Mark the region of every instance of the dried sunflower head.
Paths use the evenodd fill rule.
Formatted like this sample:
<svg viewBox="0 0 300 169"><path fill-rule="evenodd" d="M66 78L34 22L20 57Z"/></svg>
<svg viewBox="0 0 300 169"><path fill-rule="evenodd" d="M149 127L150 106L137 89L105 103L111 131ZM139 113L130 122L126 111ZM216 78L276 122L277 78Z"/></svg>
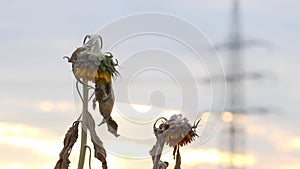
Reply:
<svg viewBox="0 0 300 169"><path fill-rule="evenodd" d="M157 130L158 131L160 131L160 133L165 135L165 140L166 144L172 147L179 146L183 146L194 141L197 136L198 138L198 135L196 133L196 129L197 125L190 125L187 119L186 118L182 118L182 115L172 115L170 119L165 122L162 123Z"/></svg>
<svg viewBox="0 0 300 169"><path fill-rule="evenodd" d="M100 82L108 83L111 82L111 76L118 75L118 72L114 67L118 65L114 63L111 58L113 57L111 53L107 52L103 54L101 51L102 45L102 40L100 36L98 35L87 35L84 40L83 46L76 49L73 53L71 57L71 58L66 57L71 64L72 62L73 71L75 76L80 79L85 79L95 83ZM110 60L106 61L108 57Z"/></svg>

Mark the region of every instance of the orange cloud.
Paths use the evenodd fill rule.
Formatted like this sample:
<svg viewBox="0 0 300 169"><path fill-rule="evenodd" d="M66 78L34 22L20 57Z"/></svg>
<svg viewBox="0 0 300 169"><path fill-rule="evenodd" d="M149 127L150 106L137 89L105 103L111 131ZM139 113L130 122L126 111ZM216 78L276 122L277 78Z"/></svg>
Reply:
<svg viewBox="0 0 300 169"><path fill-rule="evenodd" d="M231 164L237 167L248 167L254 165L255 161L255 157L254 155L246 154L233 154L215 149L188 149L183 151L182 156L183 163L186 165L194 165L192 166L200 165L204 163L211 164L216 164L229 165Z"/></svg>

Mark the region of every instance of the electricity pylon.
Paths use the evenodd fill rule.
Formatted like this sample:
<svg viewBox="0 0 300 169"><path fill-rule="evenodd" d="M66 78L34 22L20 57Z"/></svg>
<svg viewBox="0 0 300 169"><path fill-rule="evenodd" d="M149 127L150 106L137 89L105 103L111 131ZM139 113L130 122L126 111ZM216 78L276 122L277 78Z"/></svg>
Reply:
<svg viewBox="0 0 300 169"><path fill-rule="evenodd" d="M239 0L232 0L233 4L232 12L231 17L231 26L228 41L221 45L215 47L218 49L226 49L228 52L228 57L226 66L225 70L227 86L227 94L225 111L230 114L231 118L228 122L228 127L225 131L225 135L228 136L228 140L222 140L222 143L225 149L230 154L229 165L223 166L221 168L232 169L238 169L245 168L245 165L237 166L235 162L235 158L237 154L242 155L246 155L246 138L245 127L242 121L241 117L243 117L247 114L258 113L262 114L268 111L264 108L252 108L246 107L245 102L245 90L244 81L247 79L258 79L264 77L259 73L250 73L245 71L245 67L244 62L242 55L243 49L250 46L257 45L263 45L263 41L251 40L244 40L244 38L241 30L240 15L240 4ZM214 77L210 80L218 80L218 77Z"/></svg>
<svg viewBox="0 0 300 169"><path fill-rule="evenodd" d="M240 122L239 124L238 114L246 114L243 110L245 106L245 101L243 78L245 74L244 65L241 51L243 42L242 38L240 21L239 0L233 0L233 5L231 26L231 30L228 43L229 56L226 71L227 78L226 79L228 86L227 104L226 110L232 113L232 120L230 121L229 132L228 130L229 135L228 146L230 153L230 165L226 168L231 169L235 169L236 167L234 163L235 154L240 153L245 153L245 132L244 128Z"/></svg>

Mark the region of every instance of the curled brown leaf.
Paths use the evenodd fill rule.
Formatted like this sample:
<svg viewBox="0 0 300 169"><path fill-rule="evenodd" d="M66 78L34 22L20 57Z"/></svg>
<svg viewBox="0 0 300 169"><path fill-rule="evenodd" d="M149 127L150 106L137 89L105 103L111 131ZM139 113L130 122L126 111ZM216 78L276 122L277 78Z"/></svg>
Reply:
<svg viewBox="0 0 300 169"><path fill-rule="evenodd" d="M95 152L94 156L102 162L102 167L103 169L107 169L106 152L106 150L104 148L103 143L97 135L95 129L95 122L92 116L89 112L87 112L85 118L86 116L86 123L87 127L90 132L91 136L91 140L94 146L94 150Z"/></svg>
<svg viewBox="0 0 300 169"><path fill-rule="evenodd" d="M71 126L65 136L64 141L64 146L59 155L59 159L56 164L54 169L68 169L70 161L68 158L69 158L71 151L73 146L77 140L78 136L78 129L79 121L75 121L72 126L72 128Z"/></svg>

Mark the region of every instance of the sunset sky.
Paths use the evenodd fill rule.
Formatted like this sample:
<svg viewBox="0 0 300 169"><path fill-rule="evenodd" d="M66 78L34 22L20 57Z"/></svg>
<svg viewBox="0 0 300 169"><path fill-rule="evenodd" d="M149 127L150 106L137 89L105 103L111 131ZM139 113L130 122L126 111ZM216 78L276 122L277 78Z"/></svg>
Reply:
<svg viewBox="0 0 300 169"><path fill-rule="evenodd" d="M163 13L178 17L195 26L215 46L229 39L231 0L192 0L188 1L170 0L139 1L135 0L101 1L73 1L1 0L0 5L0 49L1 53L0 72L0 169L51 169L55 166L65 133L80 113L80 103L74 88L74 80L70 65L61 57L71 54L76 47L80 46L85 35L96 33L107 24L130 15L147 12ZM300 35L300 2L295 0L241 0L242 33L245 39L257 39L267 42L267 46L253 47L243 52L246 71L252 72L256 71L264 74L264 78L256 81L245 81L246 105L250 107L264 107L268 109L268 114L255 114L239 117L246 130L246 154L236 154L233 163L237 166L245 166L250 169L300 169L300 115L298 111L300 107L300 81L298 77L300 60L298 43ZM124 136L117 140L108 134L100 135L108 151L108 164L111 169L124 168L152 168L151 160L147 154L154 142L151 123L134 123L133 121L141 118L145 120L153 118L152 114L157 112L166 117L180 113L189 117L202 116L202 124L197 132L204 133L202 137L191 145L181 149L184 169L216 169L230 164L230 153L219 148L226 145L226 129L231 119L230 114L226 113L220 123L212 123L205 118L221 118L221 113L206 113L212 97L209 84L197 83L199 98L199 114L178 108L181 91L187 88L188 94L194 93L183 75L178 77L184 82L179 90L167 77L149 73L144 75L135 86L127 86L132 93L130 103L124 102L123 97L127 96L122 87L122 83L127 80L125 74L114 83L117 103L112 115L120 125L120 134ZM159 43L155 37L144 37L147 41L137 38L112 51L120 61L120 74L126 72L126 65L121 62L127 59L129 50L162 46L165 51L177 45L161 38ZM166 95L166 109L149 107L149 90L160 91ZM76 168L79 152L79 141L71 153L71 168ZM183 58L185 65L190 65L191 71L198 66L186 54ZM172 152L167 150L163 157L173 166L175 162L172 158ZM219 60L225 65L228 57L226 52L218 51ZM214 134L206 142L207 133L211 133L216 124L219 126ZM91 168L99 168L101 163L93 159ZM207 74L203 74L199 71L196 78L207 78ZM160 98L160 93L154 93L150 99ZM101 116L94 112L97 123L101 121ZM131 106L140 114L130 114ZM102 126L97 131L101 133L107 129ZM192 39L194 35L185 32ZM145 138L146 143L138 141ZM160 78L159 82L152 77ZM189 119L192 124L194 119ZM132 151L137 147L138 151Z"/></svg>

